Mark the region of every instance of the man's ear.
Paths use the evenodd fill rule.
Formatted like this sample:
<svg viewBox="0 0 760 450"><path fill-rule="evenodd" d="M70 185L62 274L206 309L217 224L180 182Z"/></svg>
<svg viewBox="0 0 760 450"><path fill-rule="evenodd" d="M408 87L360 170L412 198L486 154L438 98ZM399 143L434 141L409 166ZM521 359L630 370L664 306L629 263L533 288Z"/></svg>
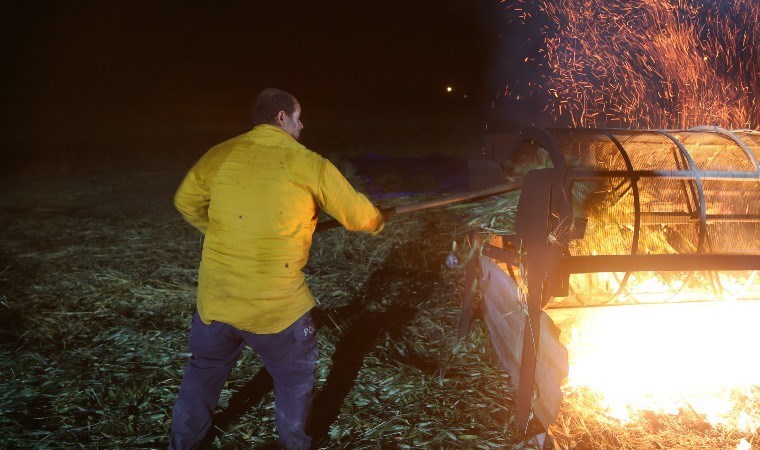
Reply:
<svg viewBox="0 0 760 450"><path fill-rule="evenodd" d="M287 116L285 112L281 110L282 111L279 111L276 117L277 122L281 125L285 122Z"/></svg>

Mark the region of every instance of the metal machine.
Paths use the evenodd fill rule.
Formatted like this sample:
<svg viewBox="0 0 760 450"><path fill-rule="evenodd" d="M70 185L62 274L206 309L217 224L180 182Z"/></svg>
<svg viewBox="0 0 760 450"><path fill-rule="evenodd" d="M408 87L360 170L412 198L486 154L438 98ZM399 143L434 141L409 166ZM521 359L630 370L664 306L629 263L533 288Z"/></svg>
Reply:
<svg viewBox="0 0 760 450"><path fill-rule="evenodd" d="M520 133L511 143L502 136L491 136L487 149L503 170L505 179L521 179L522 185L513 234L491 236L482 246L482 256L498 263L520 288L510 294L518 304L526 305L521 343L514 343L518 364L517 423L525 430L533 413L536 392L536 363L540 346L541 313L544 308L659 302L713 300L718 298L760 299L760 175L760 133L748 130L731 131L705 127L686 130L550 129L531 127ZM472 296L468 289L463 301L459 335L465 335L472 313ZM467 272L468 284L479 271L472 266Z"/></svg>
<svg viewBox="0 0 760 450"><path fill-rule="evenodd" d="M482 257L471 258L465 270L465 288L459 327L459 337L466 336L474 311L474 281L479 282L485 306L481 308L502 366L510 372L517 388L517 424L526 431L533 416L546 428L556 419L561 401L560 383L567 374L567 350L551 336L559 332L543 310L547 308L734 299L760 299L760 132L703 127L686 130L557 129L531 127L514 136L494 135L488 137L486 152L499 167L495 185L480 190L383 210L385 217L465 201L472 201L520 189L513 233L497 234L487 230L475 230L469 235L473 249L482 249ZM317 231L340 226L336 221L319 222ZM555 361L541 365L541 353L551 353ZM555 342L548 351L542 334ZM476 179L487 179L482 173Z"/></svg>

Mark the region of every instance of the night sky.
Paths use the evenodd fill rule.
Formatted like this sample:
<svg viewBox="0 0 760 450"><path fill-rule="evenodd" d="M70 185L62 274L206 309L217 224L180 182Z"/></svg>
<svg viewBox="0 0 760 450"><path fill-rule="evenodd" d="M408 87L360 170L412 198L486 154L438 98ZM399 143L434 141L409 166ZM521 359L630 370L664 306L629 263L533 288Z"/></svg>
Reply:
<svg viewBox="0 0 760 450"><path fill-rule="evenodd" d="M3 8L2 41L5 69L2 95L4 151L68 141L68 146L87 146L94 139L108 141L118 135L130 140L136 135L174 134L201 127L238 129L246 121L255 93L269 85L290 91L302 102L307 130L309 118L329 110L401 116L446 108L463 110L486 116L492 100L512 70L504 59L504 37L509 31L499 0L466 1L383 0L374 2L336 1L253 1L243 2L183 1L134 2L98 1L11 1Z"/></svg>

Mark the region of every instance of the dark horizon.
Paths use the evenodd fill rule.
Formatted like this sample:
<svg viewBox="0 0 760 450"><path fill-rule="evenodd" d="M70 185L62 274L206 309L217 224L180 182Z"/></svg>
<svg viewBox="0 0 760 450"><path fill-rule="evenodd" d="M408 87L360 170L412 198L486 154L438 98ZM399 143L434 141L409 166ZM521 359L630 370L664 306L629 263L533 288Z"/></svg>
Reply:
<svg viewBox="0 0 760 450"><path fill-rule="evenodd" d="M12 159L30 160L57 152L56 146L82 149L90 145L139 147L153 139L171 141L171 136L192 140L204 134L203 146L247 127L249 110L256 93L264 87L277 87L293 93L304 105L305 138L309 139L310 123L332 119L400 121L435 116L452 123L475 122L484 135L492 103L512 69L502 60L504 34L509 31L500 1L475 2L448 0L432 8L430 2L394 0L360 4L343 0L322 3L284 4L276 2L159 2L12 2L2 18L7 71L3 95L3 146Z"/></svg>

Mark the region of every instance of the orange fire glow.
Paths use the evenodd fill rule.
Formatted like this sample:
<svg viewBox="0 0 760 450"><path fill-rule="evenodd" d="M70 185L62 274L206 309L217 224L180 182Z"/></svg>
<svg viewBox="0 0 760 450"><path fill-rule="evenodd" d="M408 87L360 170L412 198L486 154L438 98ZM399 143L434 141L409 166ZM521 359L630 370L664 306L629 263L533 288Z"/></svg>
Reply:
<svg viewBox="0 0 760 450"><path fill-rule="evenodd" d="M530 89L549 95L551 116L577 127L684 128L709 125L731 128L758 128L760 119L760 13L756 0L647 0L632 2L625 0L544 0L538 2L502 0L518 21L529 24L537 16L543 16L543 52L538 66L544 70L541 83L529 83ZM757 397L760 386L760 363L757 346L760 341L760 300L727 300L717 302L666 304L547 310L559 327L571 361L567 389L587 387L601 394L606 414L626 422L642 410L671 413L687 408L703 415L710 422L750 431L760 428L760 409L744 410L736 405L737 396ZM515 98L520 94L508 87L504 95ZM638 280L643 287L647 280Z"/></svg>
<svg viewBox="0 0 760 450"><path fill-rule="evenodd" d="M760 410L743 410L734 404L738 397L750 397L760 384L760 360L757 356L757 345L760 341L760 328L757 324L760 313L760 301L732 301L714 302L626 306L546 310L562 330L563 343L568 347L570 358L570 372L566 388L572 390L582 386L591 388L603 397L602 408L607 415L626 422L638 411L650 411L675 414L681 409L692 409L713 425L722 424L739 430L752 432L760 427Z"/></svg>
<svg viewBox="0 0 760 450"><path fill-rule="evenodd" d="M710 125L731 129L760 127L760 11L755 0L643 0L637 3L624 0L543 0L538 2L501 0L519 22L533 23L536 16L542 16L543 50L538 65L542 81L528 83L529 97L539 91L550 99L547 109L555 120L577 127L607 127L673 129ZM647 294L661 289L661 281L636 278L631 281L653 304L546 310L562 331L561 339L568 349L570 366L566 390L586 388L604 398L600 406L605 414L625 422L635 419L643 411L674 414L688 409L704 417L709 423L755 433L760 427L760 359L757 347L760 342L760 300L726 300L712 302L659 304ZM503 95L518 100L521 92L509 86ZM731 292L745 292L743 285L729 287ZM608 288L615 293L615 279L609 279ZM745 440L736 448L750 448ZM702 298L715 298L707 290Z"/></svg>

